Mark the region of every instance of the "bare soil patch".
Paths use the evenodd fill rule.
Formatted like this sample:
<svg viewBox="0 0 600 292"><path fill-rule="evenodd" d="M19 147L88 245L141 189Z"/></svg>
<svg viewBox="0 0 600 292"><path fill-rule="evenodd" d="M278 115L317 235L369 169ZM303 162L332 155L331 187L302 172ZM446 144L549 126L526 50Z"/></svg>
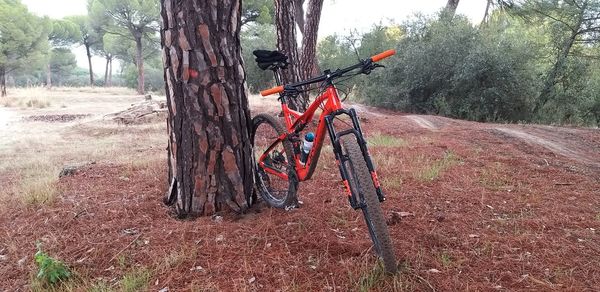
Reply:
<svg viewBox="0 0 600 292"><path fill-rule="evenodd" d="M12 291L27 291L36 272L33 256L36 241L41 241L48 253L64 261L81 277L69 286L75 290L87 290L100 282L117 291L123 276L145 269L150 273L145 290L156 291L166 287L171 291L207 290L212 291L432 291L546 291L550 290L593 291L600 289L600 173L593 163L599 162L600 133L593 129L569 129L534 126L481 124L427 116L415 116L428 127L421 127L414 119L386 113L370 114L362 123L368 139L378 136L370 151L378 167L381 181L388 198L383 206L402 271L394 278L378 275L362 215L349 207L330 150L325 149L314 179L299 186L302 208L286 212L259 205L243 215L226 212L210 218L178 221L161 201L166 188L166 166L162 123L126 126L98 121L73 125L58 132L66 144L84 138L107 147L112 142L132 146L99 154L98 163L83 166L74 175L58 179L58 198L51 204L32 206L19 202L17 193L11 191L0 200L0 288ZM0 185L12 185L20 177L7 170L0 172ZM254 114L263 110L276 110L269 105L270 100L252 100ZM567 154L572 152L587 159L589 163ZM50 154L57 149L44 149L37 153ZM139 137L153 137L140 144Z"/></svg>

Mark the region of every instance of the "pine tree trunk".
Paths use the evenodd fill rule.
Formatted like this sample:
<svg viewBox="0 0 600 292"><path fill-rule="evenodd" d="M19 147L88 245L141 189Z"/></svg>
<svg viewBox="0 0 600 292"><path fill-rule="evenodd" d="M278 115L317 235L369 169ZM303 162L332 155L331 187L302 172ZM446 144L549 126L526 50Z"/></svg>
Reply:
<svg viewBox="0 0 600 292"><path fill-rule="evenodd" d="M0 67L0 97L4 97L7 95L6 86L6 71L5 67L1 66Z"/></svg>
<svg viewBox="0 0 600 292"><path fill-rule="evenodd" d="M145 79L144 72L144 65L142 43L142 38L141 33L138 37L137 35L135 39L136 47L136 63L138 71L138 85L137 90L138 94L144 94L144 89L145 91L144 84Z"/></svg>
<svg viewBox="0 0 600 292"><path fill-rule="evenodd" d="M295 11L295 20L297 24L301 34L304 35L305 31L304 30L305 26L305 22L304 11L303 7L305 0L292 0L294 1Z"/></svg>
<svg viewBox="0 0 600 292"><path fill-rule="evenodd" d="M486 8L484 14L483 18L480 24L481 25L483 25L487 20L489 16L490 9L492 4L492 0L487 0Z"/></svg>
<svg viewBox="0 0 600 292"><path fill-rule="evenodd" d="M105 68L104 83L104 87L108 87L108 76L109 68L110 58L109 56L105 56L106 62Z"/></svg>
<svg viewBox="0 0 600 292"><path fill-rule="evenodd" d="M178 215L209 215L228 207L238 212L244 210L246 198L252 196L253 182L252 152L249 137L251 118L245 88L245 74L242 61L240 40L241 16L241 0L192 1L161 0L163 28L161 34L165 72L167 103L169 111L168 122L169 143L168 150L169 179L171 186L167 198L173 198Z"/></svg>
<svg viewBox="0 0 600 292"><path fill-rule="evenodd" d="M318 31L322 7L324 0L310 0L308 6L302 44L302 53L300 63L300 68L299 70L301 79L305 80L309 78L318 71L317 67L316 50Z"/></svg>
<svg viewBox="0 0 600 292"><path fill-rule="evenodd" d="M86 52L88 60L89 69L90 81L90 86L93 87L94 85L94 77L91 58L92 58L89 44L85 44Z"/></svg>
<svg viewBox="0 0 600 292"><path fill-rule="evenodd" d="M454 16L455 13L459 3L459 0L448 0L447 3L446 7L446 11L448 12L450 17Z"/></svg>
<svg viewBox="0 0 600 292"><path fill-rule="evenodd" d="M287 84L294 83L300 80L298 51L296 35L296 23L295 16L296 12L295 1L287 0L275 0L275 22L277 33L277 46L278 50L288 56L288 60L289 64L287 69L280 70L283 84ZM295 110L304 110L302 104L295 99L290 100L288 105Z"/></svg>
<svg viewBox="0 0 600 292"><path fill-rule="evenodd" d="M111 57L109 65L109 69L108 84L109 87L112 87L112 73L113 69L112 65L113 61L113 57Z"/></svg>
<svg viewBox="0 0 600 292"><path fill-rule="evenodd" d="M47 89L51 89L52 87L52 78L51 65L52 64L48 63L47 68L46 83L46 87Z"/></svg>

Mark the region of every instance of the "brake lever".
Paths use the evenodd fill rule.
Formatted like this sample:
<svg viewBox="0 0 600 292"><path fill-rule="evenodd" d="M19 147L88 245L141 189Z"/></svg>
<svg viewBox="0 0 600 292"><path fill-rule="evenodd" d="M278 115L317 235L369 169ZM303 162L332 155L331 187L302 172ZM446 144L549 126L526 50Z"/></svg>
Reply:
<svg viewBox="0 0 600 292"><path fill-rule="evenodd" d="M374 62L372 62L370 63L365 65L364 69L363 70L363 74L368 75L376 68L385 68L385 66Z"/></svg>

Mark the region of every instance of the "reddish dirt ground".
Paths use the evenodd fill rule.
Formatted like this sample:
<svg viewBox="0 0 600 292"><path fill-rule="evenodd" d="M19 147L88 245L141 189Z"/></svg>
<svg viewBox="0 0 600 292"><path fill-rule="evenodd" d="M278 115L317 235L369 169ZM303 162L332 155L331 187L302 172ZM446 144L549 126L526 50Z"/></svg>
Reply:
<svg viewBox="0 0 600 292"><path fill-rule="evenodd" d="M50 206L32 207L8 200L0 215L0 290L27 291L36 268L32 258L36 241L41 241L48 253L64 261L88 284L104 281L117 288L120 277L133 270L146 268L152 271L147 290L156 291L168 286L171 291L349 291L361 289L379 291L494 291L537 290L600 291L600 133L597 129L565 128L528 125L498 125L459 121L440 117L404 115L362 108L363 126L368 136L378 133L403 139L403 143L371 146L388 199L384 204L386 215L391 219L393 211L409 212L414 215L390 221L390 230L401 269L397 277L375 277L371 244L361 214L348 207L331 154L325 153L313 180L301 184L299 193L304 206L288 212L258 206L243 216L225 212L221 217L176 220L171 209L161 204L166 188L166 161L147 169L104 163L85 166L75 176L60 178L60 199ZM422 178L445 157L453 158L431 178ZM166 156L158 144L147 155ZM12 179L4 174L2 186Z"/></svg>

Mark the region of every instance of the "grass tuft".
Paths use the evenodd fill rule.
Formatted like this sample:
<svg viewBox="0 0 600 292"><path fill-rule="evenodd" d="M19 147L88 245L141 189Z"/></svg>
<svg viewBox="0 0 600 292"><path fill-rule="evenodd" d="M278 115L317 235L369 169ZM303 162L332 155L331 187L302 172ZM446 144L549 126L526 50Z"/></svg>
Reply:
<svg viewBox="0 0 600 292"><path fill-rule="evenodd" d="M438 178L441 174L444 171L450 167L458 163L460 160L453 152L447 151L442 159L439 159L430 164L423 167L417 170L416 177L419 181L432 181ZM422 157L418 160L422 161L418 164L423 164L425 159Z"/></svg>
<svg viewBox="0 0 600 292"><path fill-rule="evenodd" d="M55 168L44 163L33 163L27 165L20 173L20 179L13 189L13 193L21 199L25 204L38 206L52 203L56 198L58 191L57 192L58 173Z"/></svg>
<svg viewBox="0 0 600 292"><path fill-rule="evenodd" d="M123 276L122 280L120 282L120 286L122 291L127 292L146 291L150 283L151 273L147 268L142 268L133 270Z"/></svg>
<svg viewBox="0 0 600 292"><path fill-rule="evenodd" d="M370 291L374 288L384 279L385 275L383 264L379 261L371 270L362 275L358 281L357 286L359 291Z"/></svg>
<svg viewBox="0 0 600 292"><path fill-rule="evenodd" d="M395 137L390 135L386 135L381 133L375 133L375 134L367 138L367 141L370 146L379 147L404 147L408 145L407 141L401 138Z"/></svg>

